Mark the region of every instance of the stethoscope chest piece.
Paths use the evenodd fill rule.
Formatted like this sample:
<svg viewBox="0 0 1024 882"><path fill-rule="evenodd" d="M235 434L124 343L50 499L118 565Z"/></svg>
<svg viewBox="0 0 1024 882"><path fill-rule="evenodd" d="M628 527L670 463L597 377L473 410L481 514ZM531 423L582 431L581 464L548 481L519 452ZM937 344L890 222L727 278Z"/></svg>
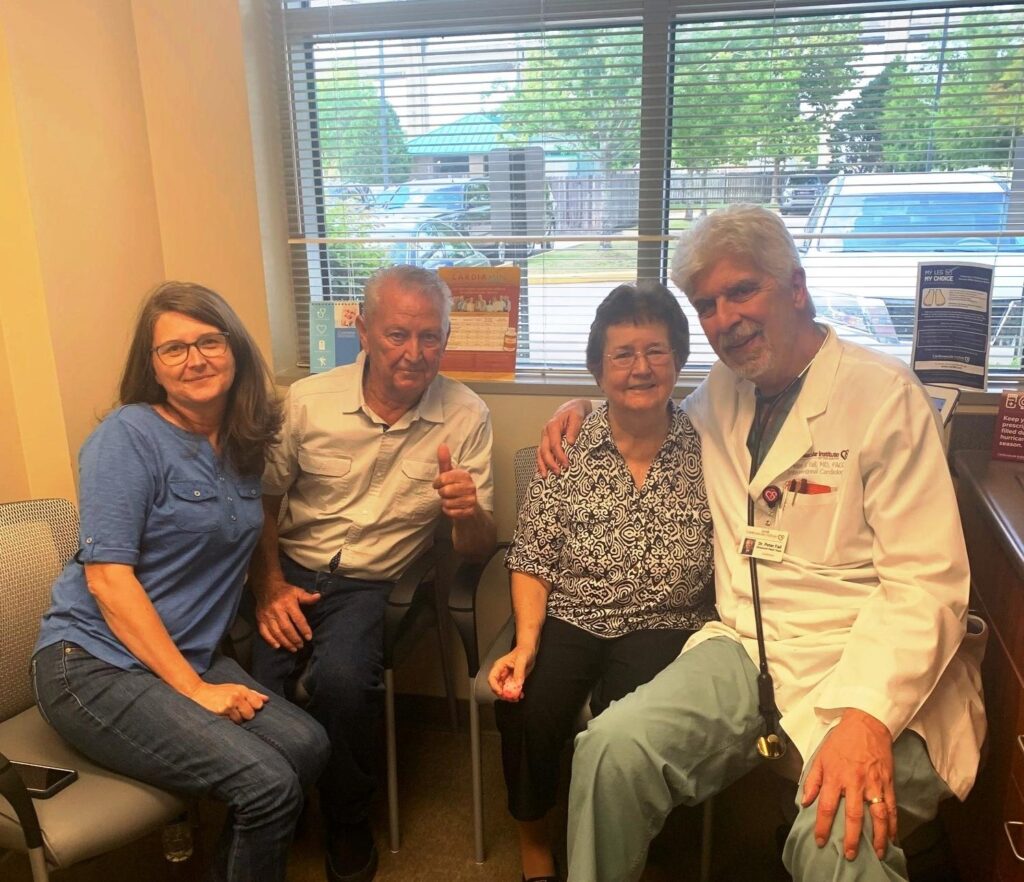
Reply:
<svg viewBox="0 0 1024 882"><path fill-rule="evenodd" d="M763 758L773 760L782 758L786 752L786 745L778 736L774 734L759 737L757 741L757 751Z"/></svg>

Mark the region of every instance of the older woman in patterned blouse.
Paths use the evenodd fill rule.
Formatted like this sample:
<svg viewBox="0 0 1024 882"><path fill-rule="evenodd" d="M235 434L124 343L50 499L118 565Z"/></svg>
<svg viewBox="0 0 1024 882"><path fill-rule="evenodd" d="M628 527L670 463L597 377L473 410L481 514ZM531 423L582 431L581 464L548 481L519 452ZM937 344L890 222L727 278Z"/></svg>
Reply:
<svg viewBox="0 0 1024 882"><path fill-rule="evenodd" d="M658 282L619 286L600 304L587 341L587 365L608 400L586 420L576 444L566 450L571 465L560 474L532 480L507 557L517 633L512 650L496 662L489 674L490 687L501 700L496 707L511 814L518 821L524 881L557 879L545 816L556 800L560 752L573 731L573 722L588 694L593 715L649 680L677 656L689 635L714 616L712 528L701 467L700 441L687 416L671 400L675 382L689 352L688 325L676 299Z"/></svg>

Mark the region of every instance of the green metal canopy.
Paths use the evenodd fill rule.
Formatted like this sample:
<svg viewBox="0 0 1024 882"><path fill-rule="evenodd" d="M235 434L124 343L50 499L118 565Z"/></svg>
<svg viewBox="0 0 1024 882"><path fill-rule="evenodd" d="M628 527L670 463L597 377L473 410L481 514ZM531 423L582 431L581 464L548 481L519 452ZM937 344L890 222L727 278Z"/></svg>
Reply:
<svg viewBox="0 0 1024 882"><path fill-rule="evenodd" d="M499 114L472 113L467 114L452 122L440 126L423 135L410 139L407 145L408 152L412 155L426 155L431 156L485 154L502 145L499 140L504 128Z"/></svg>

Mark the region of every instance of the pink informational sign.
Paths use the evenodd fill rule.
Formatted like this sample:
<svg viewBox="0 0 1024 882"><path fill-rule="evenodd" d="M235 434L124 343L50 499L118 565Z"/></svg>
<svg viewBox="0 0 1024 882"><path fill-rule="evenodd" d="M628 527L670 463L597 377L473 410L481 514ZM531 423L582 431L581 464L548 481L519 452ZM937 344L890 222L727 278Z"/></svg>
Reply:
<svg viewBox="0 0 1024 882"><path fill-rule="evenodd" d="M520 283L520 270L515 267L442 267L437 272L450 288L452 293L451 332L440 370L446 375L466 379L513 379L515 374Z"/></svg>
<svg viewBox="0 0 1024 882"><path fill-rule="evenodd" d="M1024 462L1024 391L1004 391L1001 396L995 424L992 453L994 459Z"/></svg>

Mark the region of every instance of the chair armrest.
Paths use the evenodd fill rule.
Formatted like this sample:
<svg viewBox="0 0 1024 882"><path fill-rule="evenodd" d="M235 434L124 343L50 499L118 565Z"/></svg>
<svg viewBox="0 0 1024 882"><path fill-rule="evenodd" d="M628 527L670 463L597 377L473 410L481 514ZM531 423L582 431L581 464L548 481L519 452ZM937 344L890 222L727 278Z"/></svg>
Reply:
<svg viewBox="0 0 1024 882"><path fill-rule="evenodd" d="M470 678L475 677L479 669L480 659L476 623L476 603L479 585L483 573L496 556L509 547L509 542L500 542L488 560L481 562L463 562L455 573L449 595L449 612L461 639L466 655L468 673Z"/></svg>
<svg viewBox="0 0 1024 882"><path fill-rule="evenodd" d="M384 663L386 668L392 667L395 648L401 636L409 625L412 618L409 614L413 609L420 589L427 581L426 577L434 571L437 560L436 546L432 546L421 554L393 584L386 603L384 617ZM418 609L423 604L417 604Z"/></svg>
<svg viewBox="0 0 1024 882"><path fill-rule="evenodd" d="M10 804L14 810L22 829L28 850L42 847L43 843L39 822L30 796L15 768L4 755L0 752L0 793Z"/></svg>
<svg viewBox="0 0 1024 882"><path fill-rule="evenodd" d="M434 568L436 561L436 546L431 546L421 554L395 582L388 596L387 604L389 611L393 608L398 609L408 608L412 603L418 588L426 575Z"/></svg>

